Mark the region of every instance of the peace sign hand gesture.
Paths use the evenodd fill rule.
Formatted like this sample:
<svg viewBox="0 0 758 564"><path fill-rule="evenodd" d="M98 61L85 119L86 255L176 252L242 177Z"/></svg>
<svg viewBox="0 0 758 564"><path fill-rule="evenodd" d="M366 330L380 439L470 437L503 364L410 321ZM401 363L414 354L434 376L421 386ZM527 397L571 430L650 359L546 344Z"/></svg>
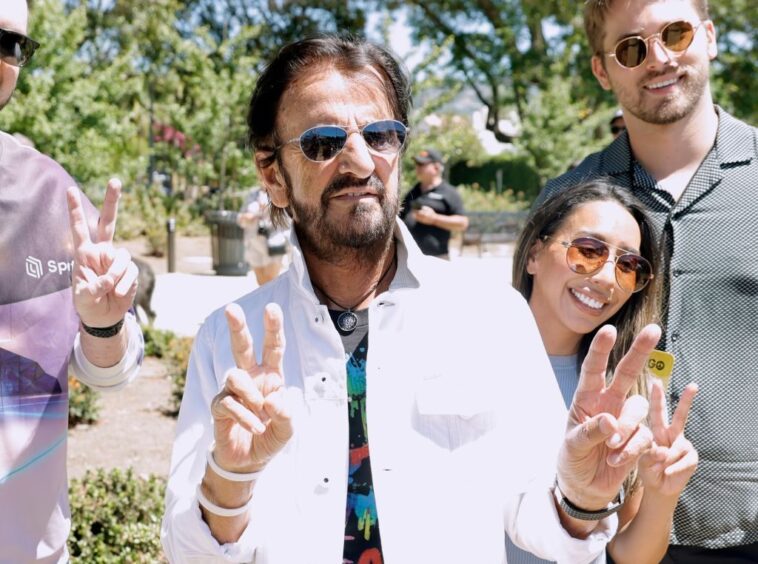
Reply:
<svg viewBox="0 0 758 564"><path fill-rule="evenodd" d="M112 179L108 182L105 197L99 219L95 240L91 240L89 228L83 208L79 189L73 185L67 191L70 226L74 244L74 267L72 284L73 288L74 304L82 323L91 327L109 327L121 321L132 304L137 290L138 270L127 250L122 248L115 250L113 243L121 185L120 180Z"/></svg>
<svg viewBox="0 0 758 564"><path fill-rule="evenodd" d="M262 362L257 363L251 334L248 329L243 311L239 305L230 303L225 312L230 332L232 350L237 367L227 371L225 386L211 403L211 411L214 421L215 449L213 455L217 464L226 470L237 473L247 473L261 470L286 444L293 434L282 370L285 342L282 311L277 304L267 304L264 314L264 336Z"/></svg>
<svg viewBox="0 0 758 564"><path fill-rule="evenodd" d="M559 455L558 478L560 489L571 502L588 511L603 509L616 497L625 478L652 442L652 432L640 424L647 416L648 402L641 396L626 397L635 381L642 372L648 357L660 338L660 327L648 324L636 337L630 349L615 368L613 381L606 387L606 375L608 359L616 338L616 330L611 326L604 326L598 332L583 363L579 383L569 413L567 434Z"/></svg>
<svg viewBox="0 0 758 564"><path fill-rule="evenodd" d="M677 498L696 469L698 461L698 454L691 442L684 437L684 430L689 412L698 389L696 383L691 383L686 386L672 418L671 425L667 424L667 415L663 388L660 381L656 379L652 384L650 421L655 444L641 459L639 465L639 474L646 492L653 491L663 496Z"/></svg>

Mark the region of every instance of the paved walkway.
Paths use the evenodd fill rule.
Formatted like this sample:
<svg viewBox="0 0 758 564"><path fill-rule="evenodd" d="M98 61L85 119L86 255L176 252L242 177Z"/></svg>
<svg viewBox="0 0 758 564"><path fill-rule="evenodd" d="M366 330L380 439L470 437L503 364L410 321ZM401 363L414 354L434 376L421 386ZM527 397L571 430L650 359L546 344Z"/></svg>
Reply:
<svg viewBox="0 0 758 564"><path fill-rule="evenodd" d="M143 256L145 248L142 241L132 241L125 243L134 256L139 256L150 263L156 273L156 285L153 295L151 305L156 314L154 326L160 329L169 330L181 335L193 336L210 313L256 288L257 283L252 272L245 276L218 276L213 273L209 237L177 238L176 273L167 273L167 259ZM463 285L466 279L488 280L493 282L493 288L510 283L512 245L490 245L479 258L476 248L466 247L462 255L455 244L451 260L461 276Z"/></svg>

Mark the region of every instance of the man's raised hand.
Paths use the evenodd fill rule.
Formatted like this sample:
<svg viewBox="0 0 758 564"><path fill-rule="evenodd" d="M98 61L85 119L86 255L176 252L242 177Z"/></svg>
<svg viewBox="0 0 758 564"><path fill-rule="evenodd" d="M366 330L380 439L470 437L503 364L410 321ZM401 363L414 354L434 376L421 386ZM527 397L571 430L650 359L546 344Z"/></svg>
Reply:
<svg viewBox="0 0 758 564"><path fill-rule="evenodd" d="M81 320L86 325L92 327L109 327L121 321L132 304L137 290L138 270L126 248L115 249L113 243L121 186L120 180L111 179L108 184L97 228L96 237L92 239L82 203L79 189L74 186L67 189L67 197L70 225L74 246L74 264L72 284L75 306Z"/></svg>
<svg viewBox="0 0 758 564"><path fill-rule="evenodd" d="M656 325L647 325L636 337L630 349L615 368L612 382L606 386L607 363L616 338L616 330L611 326L604 326L597 332L583 363L579 383L569 413L567 434L559 455L558 478L561 491L574 504L588 511L602 509L616 497L624 480L639 458L652 445L652 432L641 423L647 415L648 403L642 396L626 397L644 368L649 355L660 339L660 328Z"/></svg>
<svg viewBox="0 0 758 564"><path fill-rule="evenodd" d="M232 472L247 473L260 470L282 449L293 434L282 370L285 345L282 310L275 304L267 304L264 314L264 337L261 363L257 363L254 345L243 311L239 305L230 303L225 312L231 339L231 345L236 367L227 372L224 387L211 403L211 411L214 421L215 450L214 459L224 469Z"/></svg>

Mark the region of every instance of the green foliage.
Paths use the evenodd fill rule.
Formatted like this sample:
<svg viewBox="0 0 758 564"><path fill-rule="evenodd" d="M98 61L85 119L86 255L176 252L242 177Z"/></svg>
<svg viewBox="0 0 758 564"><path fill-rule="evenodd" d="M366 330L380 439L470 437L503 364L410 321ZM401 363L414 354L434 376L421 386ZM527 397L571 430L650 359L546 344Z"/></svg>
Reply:
<svg viewBox="0 0 758 564"><path fill-rule="evenodd" d="M21 70L17 91L12 101L0 114L0 124L4 130L23 133L31 139L41 151L53 156L85 187L94 184L105 185L107 178L116 172L127 180L134 177L139 160L139 125L131 119L123 105L133 94L136 84L123 57L113 58L108 65L93 65L82 50L88 30L87 12L82 6L67 11L59 0L42 0L31 14L29 34L43 43L30 66ZM113 89L117 84L118 94Z"/></svg>
<svg viewBox="0 0 758 564"><path fill-rule="evenodd" d="M495 193L508 190L517 195L522 199L525 197L532 198L538 193L541 185L539 177L527 158L516 156L509 155L505 156L492 158L479 165L470 166L465 162L458 163L451 168L449 181L455 185L470 185L484 193L489 191ZM498 173L502 182L498 190Z"/></svg>
<svg viewBox="0 0 758 564"><path fill-rule="evenodd" d="M467 212L480 211L521 211L529 208L529 200L525 199L523 194L518 194L510 189L505 190L501 193L484 190L476 186L463 186L457 187L464 203L464 207Z"/></svg>
<svg viewBox="0 0 758 564"><path fill-rule="evenodd" d="M68 427L72 428L80 424L92 424L98 420L100 412L100 406L98 402L99 394L90 387L85 385L73 376L69 374L68 381L69 407L68 414Z"/></svg>
<svg viewBox="0 0 758 564"><path fill-rule="evenodd" d="M171 341L171 346L168 353L168 357L171 361L170 377L172 378L172 400L171 413L178 414L186 383L186 379L188 364L193 342L193 339L188 337L181 337Z"/></svg>
<svg viewBox="0 0 758 564"><path fill-rule="evenodd" d="M69 549L72 563L94 563L117 562L151 563L161 560L160 527L165 489L165 479L150 475L146 478L136 477L131 469L124 471L117 469L108 472L100 469L96 472L88 471L83 478L71 480L69 488L72 527L69 539Z"/></svg>
<svg viewBox="0 0 758 564"><path fill-rule="evenodd" d="M539 176L539 186L549 179L565 172L570 165L585 156L600 149L611 141L607 125L613 113L612 109L601 110L596 112L583 101L576 101L572 98L570 82L558 75L554 75L548 80L549 87L543 91L535 91L528 104L525 118L522 123L522 133L518 140L517 146L526 157L529 163ZM529 191L530 197L535 198L539 191Z"/></svg>
<svg viewBox="0 0 758 564"><path fill-rule="evenodd" d="M712 82L714 99L731 113L753 125L758 124L758 75L756 71L756 62L758 58L758 14L753 0L723 0L718 2L709 2L709 10L717 31L718 57L713 63Z"/></svg>
<svg viewBox="0 0 758 564"><path fill-rule="evenodd" d="M164 330L157 329L152 326L143 326L142 328L145 347L145 355L157 358L167 358L169 350L171 346L171 342L178 337L173 332Z"/></svg>
<svg viewBox="0 0 758 564"><path fill-rule="evenodd" d="M180 337L170 331L159 330L152 327L143 327L143 334L145 341L145 354L166 360L168 373L172 380L172 404L170 410L172 414L178 414L185 387L187 370L193 341L191 337Z"/></svg>

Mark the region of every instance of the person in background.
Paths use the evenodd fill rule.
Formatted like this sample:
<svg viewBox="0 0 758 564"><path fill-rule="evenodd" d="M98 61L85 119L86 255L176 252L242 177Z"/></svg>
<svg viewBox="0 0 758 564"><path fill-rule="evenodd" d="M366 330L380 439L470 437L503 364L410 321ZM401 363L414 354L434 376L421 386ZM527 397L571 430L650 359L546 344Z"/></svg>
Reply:
<svg viewBox="0 0 758 564"><path fill-rule="evenodd" d="M281 269L286 252L286 230L276 227L272 224L269 211L270 207L270 201L264 189L254 188L249 193L238 216L238 223L245 231L245 258L255 274L259 287L277 277Z"/></svg>
<svg viewBox="0 0 758 564"><path fill-rule="evenodd" d="M641 328L658 320L656 277L657 249L653 223L643 206L624 189L602 179L576 185L558 193L532 212L516 245L513 264L513 285L527 300L535 318L565 403L570 407L579 379L579 370L592 340L602 324L614 325L618 335L610 362L611 366L622 357ZM641 459L638 469L625 484L625 503L619 514L619 532L608 545L608 553L616 563L657 563L665 555L675 506L679 495L697 467L697 452L683 434L683 427L697 388L694 383L686 387L671 426L667 425L663 390L659 381L642 374L633 391L651 399L650 423L657 447ZM508 544L508 564L523 564L543 561Z"/></svg>
<svg viewBox="0 0 758 564"><path fill-rule="evenodd" d="M72 178L54 160L0 131L0 376L0 563L68 563L66 543L70 527L66 457L69 371L84 383L100 391L118 390L137 375L144 353L142 334L130 308L136 293L138 272L128 252L112 245L121 186L117 180L109 180L99 221L93 205L81 195ZM11 100L21 68L28 63L39 44L27 36L28 6L24 0L5 0L0 3L0 109Z"/></svg>
<svg viewBox="0 0 758 564"><path fill-rule="evenodd" d="M626 129L623 112L621 109L615 110L615 112L609 123L609 130L614 140L622 134Z"/></svg>
<svg viewBox="0 0 758 564"><path fill-rule="evenodd" d="M604 376L613 334L599 333L588 354L569 421L531 313L522 297L510 287L491 292L492 283L478 280L463 293L453 265L422 254L399 216L400 161L408 132L410 84L398 60L384 48L351 36L324 35L284 46L260 75L248 109L249 140L261 179L271 197L273 222L292 218L293 261L287 273L208 317L195 338L174 444L162 533L164 550L170 562L211 561L274 563L392 562L489 563L504 562L506 529L517 543L545 557L585 563L603 551L615 528L621 485L638 458L651 447L652 435L644 424L647 401L626 395L661 333L657 327L644 327L608 384Z"/></svg>
<svg viewBox="0 0 758 564"><path fill-rule="evenodd" d="M683 491L674 515L671 542L664 562L758 562L758 417L758 380L755 376L758 335L758 231L755 227L758 207L758 131L714 104L709 79L710 63L718 54L716 31L705 0L590 0L585 3L585 26L591 51L591 70L602 87L613 92L624 114L627 131L602 151L587 157L575 170L547 183L536 205L554 193L584 180L606 175L631 192L650 209L660 241L663 337L659 347L676 357L667 394L669 409L675 408L689 382L696 379L701 389L688 423L687 435L699 451L700 469ZM739 245L729 252L727 241Z"/></svg>
<svg viewBox="0 0 758 564"><path fill-rule="evenodd" d="M441 154L433 149L427 149L414 156L415 170L418 182L405 197L401 208L400 217L404 220L412 235L424 254L449 260L449 242L452 231L466 231L469 222L466 216L462 199L457 189L443 180L444 163Z"/></svg>

